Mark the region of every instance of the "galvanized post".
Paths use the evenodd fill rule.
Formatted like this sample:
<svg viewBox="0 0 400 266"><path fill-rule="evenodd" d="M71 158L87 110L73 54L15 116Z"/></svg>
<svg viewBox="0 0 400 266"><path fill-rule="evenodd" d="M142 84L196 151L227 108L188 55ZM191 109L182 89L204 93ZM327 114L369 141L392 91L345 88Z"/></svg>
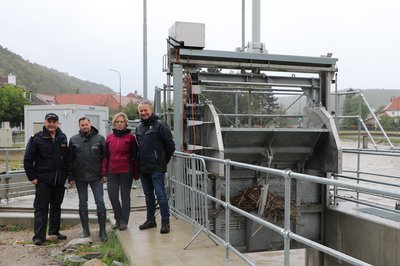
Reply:
<svg viewBox="0 0 400 266"><path fill-rule="evenodd" d="M226 244L225 249L225 260L229 260L229 255L230 235L230 210L228 206L230 202L230 160L226 160L225 165L225 240Z"/></svg>
<svg viewBox="0 0 400 266"><path fill-rule="evenodd" d="M196 180L196 174L195 159L193 158L193 154L192 154L190 163L191 161L191 168L190 166L191 172L191 188L190 192L191 192L190 198L191 206L191 216L193 223L194 224L196 219L196 203L197 205L196 199L196 195L195 191L197 187ZM193 230L194 228L194 226L193 225Z"/></svg>
<svg viewBox="0 0 400 266"><path fill-rule="evenodd" d="M290 170L285 170L284 172L285 186L285 205L284 226L284 264L285 266L289 266L290 262L290 239L288 235L290 232L290 226L291 204L291 185Z"/></svg>
<svg viewBox="0 0 400 266"><path fill-rule="evenodd" d="M10 186L9 181L10 183L10 178L8 177L9 171L9 150L7 147L5 150L5 164L6 162L5 170L6 176L5 181L6 185L6 189L5 194L7 203L9 200L9 194Z"/></svg>
<svg viewBox="0 0 400 266"><path fill-rule="evenodd" d="M174 63L173 68L173 88L174 86L173 95L174 103L173 120L174 118L173 125L174 140L175 142L177 151L181 151L182 146L183 142L183 130L181 126L182 121L181 120L182 115L184 111L183 109L182 92L182 66Z"/></svg>
<svg viewBox="0 0 400 266"><path fill-rule="evenodd" d="M7 176L9 173L9 149L7 148L5 148L5 164L6 162L5 168L5 172Z"/></svg>
<svg viewBox="0 0 400 266"><path fill-rule="evenodd" d="M361 148L361 125L362 113L361 115L362 109L362 98L360 94L359 96L359 102L358 111L359 111L358 122L357 127L358 125L358 150L362 149ZM357 183L359 183L360 173L360 166L361 154L359 153L357 153ZM358 192L357 190L356 195L357 200L359 200L359 190Z"/></svg>

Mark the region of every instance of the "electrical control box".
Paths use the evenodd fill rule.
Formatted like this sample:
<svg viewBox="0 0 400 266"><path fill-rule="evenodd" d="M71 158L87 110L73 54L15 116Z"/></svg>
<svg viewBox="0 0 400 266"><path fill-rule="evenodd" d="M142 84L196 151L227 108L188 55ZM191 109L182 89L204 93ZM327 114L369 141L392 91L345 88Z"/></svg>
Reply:
<svg viewBox="0 0 400 266"><path fill-rule="evenodd" d="M176 22L169 28L169 36L170 44L173 44L173 46L179 47L199 49L203 49L205 46L205 23L181 22Z"/></svg>

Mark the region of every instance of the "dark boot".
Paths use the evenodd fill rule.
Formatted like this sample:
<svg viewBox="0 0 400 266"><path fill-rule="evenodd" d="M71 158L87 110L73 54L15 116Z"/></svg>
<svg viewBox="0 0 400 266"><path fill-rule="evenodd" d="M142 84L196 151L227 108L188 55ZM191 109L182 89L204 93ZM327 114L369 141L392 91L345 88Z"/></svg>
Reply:
<svg viewBox="0 0 400 266"><path fill-rule="evenodd" d="M157 226L155 219L151 220L146 220L143 224L139 226L139 229L142 230L152 228Z"/></svg>
<svg viewBox="0 0 400 266"><path fill-rule="evenodd" d="M162 227L161 225L160 233L163 234L169 233L170 229L170 224L168 223L162 222Z"/></svg>
<svg viewBox="0 0 400 266"><path fill-rule="evenodd" d="M106 242L107 241L106 226L106 211L102 211L104 212L99 212L97 213L98 217L99 229L99 235L100 239L102 242Z"/></svg>
<svg viewBox="0 0 400 266"><path fill-rule="evenodd" d="M89 223L88 211L79 211L79 214L83 230L81 234L81 238L85 238L89 236L90 236Z"/></svg>

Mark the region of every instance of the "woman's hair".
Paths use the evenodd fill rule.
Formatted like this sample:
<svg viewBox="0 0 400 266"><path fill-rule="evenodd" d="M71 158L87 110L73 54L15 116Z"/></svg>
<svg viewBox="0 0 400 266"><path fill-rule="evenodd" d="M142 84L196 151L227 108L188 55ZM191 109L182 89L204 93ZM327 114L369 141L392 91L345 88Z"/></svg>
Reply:
<svg viewBox="0 0 400 266"><path fill-rule="evenodd" d="M128 119L127 115L123 112L118 112L120 113L115 114L112 120L112 125L115 126L115 122L118 117L123 117L126 125L128 124Z"/></svg>

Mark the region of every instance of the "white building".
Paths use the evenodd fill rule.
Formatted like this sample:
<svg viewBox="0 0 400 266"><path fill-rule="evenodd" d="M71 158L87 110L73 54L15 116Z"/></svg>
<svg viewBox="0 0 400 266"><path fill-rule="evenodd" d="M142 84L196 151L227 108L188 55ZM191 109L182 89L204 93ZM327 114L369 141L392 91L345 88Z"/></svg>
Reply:
<svg viewBox="0 0 400 266"><path fill-rule="evenodd" d="M66 105L43 105L25 106L24 111L25 133L25 145L26 145L30 137L43 128L46 113L54 113L58 115L59 119L59 127L67 136L68 140L79 131L79 126L78 122L80 118L84 116L90 119L92 126L98 129L100 134L106 137L110 131L109 118L109 107L79 105L70 104Z"/></svg>

